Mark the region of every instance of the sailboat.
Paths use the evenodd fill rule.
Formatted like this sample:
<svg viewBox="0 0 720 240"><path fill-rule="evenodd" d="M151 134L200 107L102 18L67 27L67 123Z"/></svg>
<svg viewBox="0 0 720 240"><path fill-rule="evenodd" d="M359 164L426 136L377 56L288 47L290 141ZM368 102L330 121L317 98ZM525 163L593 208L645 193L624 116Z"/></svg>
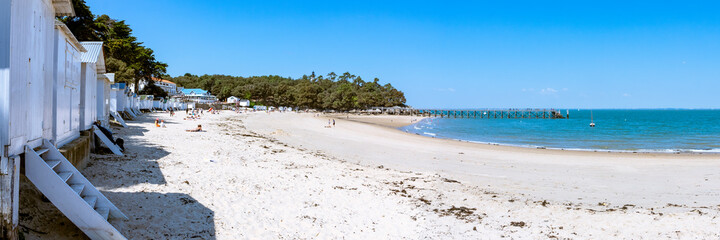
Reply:
<svg viewBox="0 0 720 240"><path fill-rule="evenodd" d="M593 127L595 127L595 122L594 124L592 109L591 112L591 123L588 125L592 128Z"/></svg>

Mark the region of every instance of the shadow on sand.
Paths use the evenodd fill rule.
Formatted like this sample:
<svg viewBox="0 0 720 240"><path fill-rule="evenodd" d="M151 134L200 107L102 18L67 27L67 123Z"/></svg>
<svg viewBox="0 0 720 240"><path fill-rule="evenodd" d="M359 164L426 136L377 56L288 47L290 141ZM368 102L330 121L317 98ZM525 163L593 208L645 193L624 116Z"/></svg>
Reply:
<svg viewBox="0 0 720 240"><path fill-rule="evenodd" d="M113 191L138 184L164 185L167 183L157 161L171 154L158 145L140 139L148 131L147 127L134 124L138 122L152 123L153 119L145 114L129 122L131 126L124 128L113 127L113 133L125 140L126 151L122 157L111 155L93 155L86 168L81 171L97 188L127 216L129 220L114 220L110 222L128 239L215 239L214 212L189 195L182 193L165 193L138 191L133 192ZM25 178L21 182L20 230L26 239L87 239L87 237L52 204L42 197L41 193Z"/></svg>

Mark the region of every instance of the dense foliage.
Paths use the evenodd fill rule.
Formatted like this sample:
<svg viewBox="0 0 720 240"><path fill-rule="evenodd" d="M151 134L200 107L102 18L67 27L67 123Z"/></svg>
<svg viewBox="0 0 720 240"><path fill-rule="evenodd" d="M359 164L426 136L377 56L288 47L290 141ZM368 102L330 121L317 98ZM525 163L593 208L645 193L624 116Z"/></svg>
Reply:
<svg viewBox="0 0 720 240"><path fill-rule="evenodd" d="M114 73L116 82L124 82L129 83L134 82L136 93L141 79L149 79L154 76L160 76L166 72L167 64L161 62L155 59L153 50L144 46L132 34L132 29L123 21L113 19L106 15L94 16L84 0L73 0L73 6L75 10L76 16L72 17L64 17L60 18L68 27L79 41L104 41L104 50L107 72ZM150 87L148 90L158 89Z"/></svg>
<svg viewBox="0 0 720 240"><path fill-rule="evenodd" d="M221 99L233 96L251 100L258 103L271 106L289 106L302 108L346 110L357 109L366 109L370 107L382 107L405 106L406 99L403 92L396 89L390 84L381 85L376 77L372 82L365 82L361 77L346 73L340 75L330 72L327 76L305 75L298 79L276 76L237 77L224 75L208 75L198 76L190 74L168 79L186 88L201 88L209 91Z"/></svg>

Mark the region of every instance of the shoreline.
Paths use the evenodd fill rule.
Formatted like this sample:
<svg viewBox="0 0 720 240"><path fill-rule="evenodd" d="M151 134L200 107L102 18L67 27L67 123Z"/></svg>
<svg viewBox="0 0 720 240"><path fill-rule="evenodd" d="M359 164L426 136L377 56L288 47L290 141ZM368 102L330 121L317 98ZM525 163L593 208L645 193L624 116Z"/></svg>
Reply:
<svg viewBox="0 0 720 240"><path fill-rule="evenodd" d="M591 203L606 202L644 206L658 206L681 203L690 206L713 206L720 203L714 194L720 195L720 190L707 184L720 183L720 176L709 170L720 167L720 158L715 154L688 154L597 152L529 148L483 144L447 139L432 138L404 132L390 127L354 121L338 120L338 127L329 129L321 128L326 117L317 118L306 114L283 113L272 115L248 115L245 121L249 127L291 145L323 152L367 166L382 166L409 171L434 172L480 186L485 186L495 192L506 192L511 195L532 196L550 201ZM670 185L666 186L657 186L658 181ZM687 198L687 194L692 194L694 198Z"/></svg>
<svg viewBox="0 0 720 240"><path fill-rule="evenodd" d="M703 155L716 156L720 156L720 151L716 152L695 152L700 150L690 150L686 151L676 150L661 151L645 150L616 150L594 149L577 149L561 148L538 146L523 146L510 144L490 142L481 142L450 138L429 136L422 134L404 131L400 128L420 123L423 120L433 118L433 117L408 116L404 115L387 115L383 114L379 115L342 114L327 114L321 116L327 118L366 124L383 127L407 134L429 138L481 145L481 146L502 147L521 149L529 149L555 151L568 152L577 152L607 154L622 154L645 155L652 155L656 154L663 155L694 156ZM416 121L408 122L410 119L417 119ZM344 117L350 116L349 120Z"/></svg>
<svg viewBox="0 0 720 240"><path fill-rule="evenodd" d="M417 123L429 117L412 116L400 115L387 115L383 114L377 115L349 114L324 114L323 117L331 119L335 119L355 122L396 129L396 130L401 127L409 126Z"/></svg>

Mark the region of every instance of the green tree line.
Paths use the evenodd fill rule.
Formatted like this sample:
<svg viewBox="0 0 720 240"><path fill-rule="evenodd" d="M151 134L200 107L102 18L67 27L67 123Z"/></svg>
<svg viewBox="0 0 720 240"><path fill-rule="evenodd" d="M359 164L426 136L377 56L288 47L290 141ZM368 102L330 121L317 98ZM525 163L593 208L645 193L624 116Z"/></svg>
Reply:
<svg viewBox="0 0 720 240"><path fill-rule="evenodd" d="M84 0L72 0L76 16L60 18L80 41L104 41L103 47L107 72L115 74L115 82L134 83L136 93L142 80L146 80L147 86L138 93L153 95L157 97L167 97L167 93L157 86L149 79L156 77L167 79L187 88L201 88L209 91L222 99L233 96L249 99L258 103L273 106L288 106L304 108L345 110L377 107L405 106L404 93L396 89L389 83L381 85L376 77L373 81L366 82L361 77L346 73L339 75L332 72L324 76L306 75L298 79L270 75L270 76L237 77L225 75L208 75L198 76L190 74L173 78L165 75L168 65L157 60L152 49L144 46L132 33L131 27L122 20L113 19L107 15L94 15Z"/></svg>
<svg viewBox="0 0 720 240"><path fill-rule="evenodd" d="M372 107L382 107L405 106L406 99L403 92L396 89L389 83L381 85L378 78L366 82L359 76L353 75L347 72L341 75L331 72L325 76L312 74L296 79L274 75L266 76L239 77L224 75L206 75L200 76L189 74L172 78L166 78L186 88L199 88L210 91L220 99L225 99L231 96L247 99L262 104L270 106L286 106L325 110L329 109L340 110L365 109Z"/></svg>

